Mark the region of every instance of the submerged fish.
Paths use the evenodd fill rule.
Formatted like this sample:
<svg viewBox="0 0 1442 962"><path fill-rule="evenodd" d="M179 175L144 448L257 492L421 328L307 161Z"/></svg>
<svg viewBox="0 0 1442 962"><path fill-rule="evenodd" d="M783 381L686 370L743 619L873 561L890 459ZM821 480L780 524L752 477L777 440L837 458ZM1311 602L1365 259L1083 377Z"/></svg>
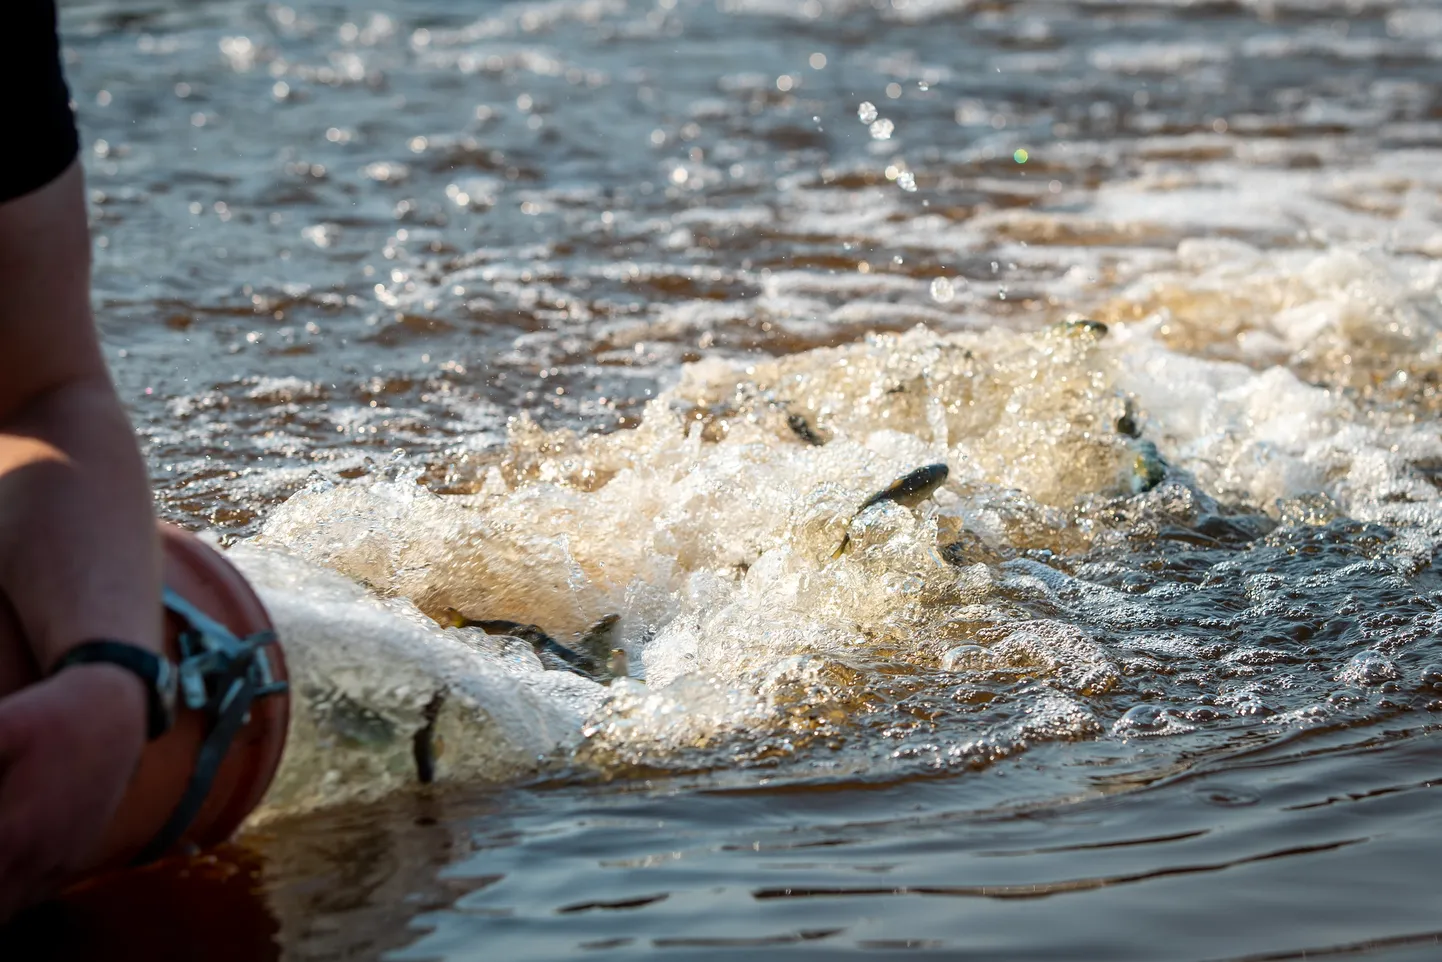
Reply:
<svg viewBox="0 0 1442 962"><path fill-rule="evenodd" d="M527 642L547 668L565 670L599 681L625 676L627 667L626 655L623 649L613 647L612 637L620 615L604 616L583 635L575 648L559 643L539 626L501 619L469 619L454 609L446 608L440 621L448 627L479 628L488 634L515 637Z"/></svg>
<svg viewBox="0 0 1442 962"><path fill-rule="evenodd" d="M944 463L935 463L918 468L898 478L884 489L874 494L859 507L848 524L869 508L882 503L890 502L908 508L917 506L933 494L948 479L949 469ZM833 559L841 557L850 543L849 530L844 536L841 543L832 555Z"/></svg>
<svg viewBox="0 0 1442 962"><path fill-rule="evenodd" d="M576 647L591 658L594 664L603 668L596 675L597 680L607 681L629 676L629 664L627 651L614 643L620 618L618 614L610 614L603 617L590 627L578 640Z"/></svg>
<svg viewBox="0 0 1442 962"><path fill-rule="evenodd" d="M1167 465L1153 442L1146 440L1135 440L1132 444L1134 455L1131 467L1130 486L1133 493L1138 494L1151 490L1165 479Z"/></svg>
<svg viewBox="0 0 1442 962"><path fill-rule="evenodd" d="M446 689L439 689L433 696L423 710L424 726L413 733L412 750L418 781L423 784L430 784L435 780L437 772L437 762L444 748L443 742L436 732L436 724L446 696Z"/></svg>
<svg viewBox="0 0 1442 962"><path fill-rule="evenodd" d="M595 677L601 668L589 655L574 650L558 642L538 626L499 619L467 620L463 627L479 627L488 634L516 637L528 642L547 667L571 671L589 677Z"/></svg>
<svg viewBox="0 0 1442 962"><path fill-rule="evenodd" d="M792 413L787 416L787 424L794 434L805 443L812 446L821 446L825 444L827 439L823 434L819 433L803 415Z"/></svg>
<svg viewBox="0 0 1442 962"><path fill-rule="evenodd" d="M1057 333L1070 336L1085 335L1099 339L1105 337L1108 332L1108 326L1104 323L1090 319L1077 319L1073 320L1063 321L1053 325L1052 330Z"/></svg>
<svg viewBox="0 0 1442 962"><path fill-rule="evenodd" d="M599 665L604 665L614 648L613 639L620 619L620 615L612 614L600 619L580 637L576 645L577 649L591 658L593 662Z"/></svg>
<svg viewBox="0 0 1442 962"><path fill-rule="evenodd" d="M612 679L629 677L629 656L624 648L616 647L610 651L606 664L607 670Z"/></svg>

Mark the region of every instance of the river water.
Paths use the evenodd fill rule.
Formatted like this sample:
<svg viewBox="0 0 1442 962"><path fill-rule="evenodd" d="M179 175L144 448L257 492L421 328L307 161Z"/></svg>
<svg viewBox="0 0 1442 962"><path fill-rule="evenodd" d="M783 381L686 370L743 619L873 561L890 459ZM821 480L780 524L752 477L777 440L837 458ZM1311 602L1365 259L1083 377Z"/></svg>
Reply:
<svg viewBox="0 0 1442 962"><path fill-rule="evenodd" d="M1180 960L1439 957L1442 751L1442 496L1442 6L1420 0L552 0L538 3L105 1L62 8L68 67L87 144L98 323L147 451L161 513L224 543L270 604L296 668L297 714L283 773L236 849L87 894L50 933L56 957L241 959L879 958ZM535 624L565 643L610 614L631 675L605 684L544 664L523 641L454 625L455 615ZM920 505L860 505L896 478L939 462L949 480ZM162 929L127 906L179 883L190 911Z"/></svg>

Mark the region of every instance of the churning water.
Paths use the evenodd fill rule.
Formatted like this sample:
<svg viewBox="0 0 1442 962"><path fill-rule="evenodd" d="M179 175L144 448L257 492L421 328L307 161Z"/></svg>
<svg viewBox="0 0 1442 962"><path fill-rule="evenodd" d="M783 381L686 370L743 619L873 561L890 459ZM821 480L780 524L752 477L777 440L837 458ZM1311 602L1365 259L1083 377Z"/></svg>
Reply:
<svg viewBox="0 0 1442 962"><path fill-rule="evenodd" d="M163 514L216 533L260 589L289 642L299 697L287 764L224 884L206 874L235 959L481 959L907 956L989 959L1437 959L1439 908L1442 669L1442 7L1418 0L1056 0L576 0L507 4L428 0L279 4L112 1L64 9L71 80L88 143L99 318L117 378L145 440ZM453 624L496 618L538 626L565 644L608 615L630 675L604 683L557 667L520 639ZM862 503L900 476L939 462L948 480L920 505ZM157 939L118 923L104 929L109 947Z"/></svg>

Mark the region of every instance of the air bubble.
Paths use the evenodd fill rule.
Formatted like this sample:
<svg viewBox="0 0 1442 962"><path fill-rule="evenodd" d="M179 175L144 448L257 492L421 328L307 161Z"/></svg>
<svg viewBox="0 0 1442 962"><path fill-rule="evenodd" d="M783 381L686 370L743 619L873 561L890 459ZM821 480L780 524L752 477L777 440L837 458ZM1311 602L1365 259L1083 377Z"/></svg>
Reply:
<svg viewBox="0 0 1442 962"><path fill-rule="evenodd" d="M1141 704L1130 709L1113 725L1112 735L1123 738L1167 735L1184 733L1194 730L1179 718L1175 710L1164 706L1149 704Z"/></svg>
<svg viewBox="0 0 1442 962"><path fill-rule="evenodd" d="M962 645L949 650L942 656L941 667L948 671L976 670L989 668L994 663L994 655L984 647L976 645Z"/></svg>
<svg viewBox="0 0 1442 962"><path fill-rule="evenodd" d="M1401 678L1401 671L1393 661L1381 652L1373 649L1369 649L1356 654L1336 676L1337 681L1362 687L1373 687Z"/></svg>

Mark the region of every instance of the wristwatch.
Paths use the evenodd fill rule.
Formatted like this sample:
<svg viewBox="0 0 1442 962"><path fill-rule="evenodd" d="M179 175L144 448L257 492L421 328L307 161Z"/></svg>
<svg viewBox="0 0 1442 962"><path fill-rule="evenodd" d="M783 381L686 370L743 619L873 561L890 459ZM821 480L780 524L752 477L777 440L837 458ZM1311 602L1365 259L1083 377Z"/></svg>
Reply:
<svg viewBox="0 0 1442 962"><path fill-rule="evenodd" d="M147 739L152 741L164 735L173 726L176 710L178 681L176 668L168 658L130 643L104 639L83 642L70 649L57 663L50 673L52 677L68 667L84 664L106 663L125 669L141 679L145 686L148 705L148 722Z"/></svg>

